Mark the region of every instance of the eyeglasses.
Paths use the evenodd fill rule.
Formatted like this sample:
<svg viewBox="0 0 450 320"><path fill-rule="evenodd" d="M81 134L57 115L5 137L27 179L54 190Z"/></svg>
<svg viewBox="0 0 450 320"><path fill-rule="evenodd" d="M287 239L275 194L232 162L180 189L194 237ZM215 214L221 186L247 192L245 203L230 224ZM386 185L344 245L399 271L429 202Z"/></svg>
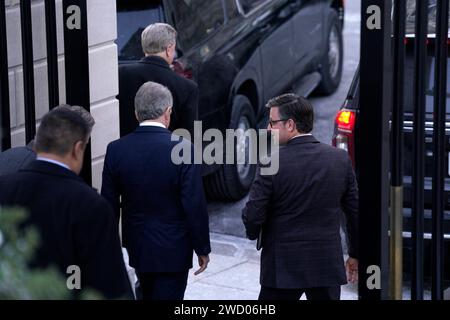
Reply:
<svg viewBox="0 0 450 320"><path fill-rule="evenodd" d="M288 119L282 119L278 120L269 120L269 123L271 127L272 129L274 125L275 124L279 122L282 122L290 120Z"/></svg>

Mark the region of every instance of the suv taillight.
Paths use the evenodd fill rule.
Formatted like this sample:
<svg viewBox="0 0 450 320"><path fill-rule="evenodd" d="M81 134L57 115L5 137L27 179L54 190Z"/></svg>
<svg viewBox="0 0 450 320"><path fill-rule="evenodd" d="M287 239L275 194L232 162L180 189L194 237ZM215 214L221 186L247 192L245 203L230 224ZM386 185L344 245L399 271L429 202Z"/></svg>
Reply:
<svg viewBox="0 0 450 320"><path fill-rule="evenodd" d="M356 113L353 111L345 109L339 111L336 117L335 121L336 127L336 131L335 135L333 139L333 145L338 148L342 149L348 152L354 166L355 166L355 129Z"/></svg>
<svg viewBox="0 0 450 320"><path fill-rule="evenodd" d="M340 149L342 149L348 152L348 136L341 134L337 134L335 138L334 145L336 147Z"/></svg>
<svg viewBox="0 0 450 320"><path fill-rule="evenodd" d="M336 124L338 129L345 131L351 132L354 130L355 122L355 113L354 111L344 110L346 109L339 111L336 117Z"/></svg>

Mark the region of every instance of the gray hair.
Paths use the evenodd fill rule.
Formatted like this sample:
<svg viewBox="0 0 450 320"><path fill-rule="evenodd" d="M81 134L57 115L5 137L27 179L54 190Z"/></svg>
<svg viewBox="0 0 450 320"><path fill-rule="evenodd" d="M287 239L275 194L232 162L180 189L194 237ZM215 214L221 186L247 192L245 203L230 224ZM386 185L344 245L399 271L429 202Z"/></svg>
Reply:
<svg viewBox="0 0 450 320"><path fill-rule="evenodd" d="M174 45L176 42L177 33L175 29L171 26L167 24L163 23L155 23L148 26L142 33L141 38L141 42L144 53L149 54L154 54L162 52L166 50L169 45Z"/></svg>
<svg viewBox="0 0 450 320"><path fill-rule="evenodd" d="M154 120L162 116L163 114L168 108L173 106L173 98L171 93L168 88L160 84L153 82L147 82L141 86L135 98L135 110L139 121L142 122L148 120Z"/></svg>
<svg viewBox="0 0 450 320"><path fill-rule="evenodd" d="M90 129L90 133L95 124L95 121L91 114L84 108L80 106L74 105L72 106L67 104L63 104L58 106L53 110L62 109L72 111L80 115L83 119L88 125Z"/></svg>

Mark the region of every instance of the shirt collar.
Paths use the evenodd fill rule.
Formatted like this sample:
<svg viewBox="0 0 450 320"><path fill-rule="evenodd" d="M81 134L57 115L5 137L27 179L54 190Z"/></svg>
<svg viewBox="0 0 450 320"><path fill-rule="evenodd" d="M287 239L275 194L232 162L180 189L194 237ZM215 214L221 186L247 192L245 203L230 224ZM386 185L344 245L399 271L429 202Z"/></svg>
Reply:
<svg viewBox="0 0 450 320"><path fill-rule="evenodd" d="M141 123L140 124L141 127L148 126L152 126L164 128L166 129L166 128L162 123L154 121L145 121Z"/></svg>
<svg viewBox="0 0 450 320"><path fill-rule="evenodd" d="M67 169L72 171L69 166L59 161L43 157L39 157L39 155L35 160L42 161L54 164Z"/></svg>
<svg viewBox="0 0 450 320"><path fill-rule="evenodd" d="M308 136L312 136L312 134L310 133L306 134L300 134L295 136L290 139L291 140L301 137Z"/></svg>

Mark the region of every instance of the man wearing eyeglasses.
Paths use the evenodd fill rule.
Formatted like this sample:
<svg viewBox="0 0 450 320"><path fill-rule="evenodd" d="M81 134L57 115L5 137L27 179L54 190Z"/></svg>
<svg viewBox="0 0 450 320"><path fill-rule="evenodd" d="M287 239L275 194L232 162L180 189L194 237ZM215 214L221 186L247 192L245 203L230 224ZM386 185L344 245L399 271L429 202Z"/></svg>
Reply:
<svg viewBox="0 0 450 320"><path fill-rule="evenodd" d="M310 134L313 128L314 114L312 105L305 99L293 94L285 94L269 101L266 107L270 109L269 131L277 131L279 142L282 146L279 151L279 171L273 175L262 175L260 169L250 191L249 199L243 211L243 218L248 238L253 240L261 236L262 249L260 282L261 286L259 300L298 300L305 293L308 300L340 300L340 286L348 282L357 282L358 268L357 218L358 212L358 195L357 184L351 161L346 152L319 142ZM349 259L344 265L340 234L342 210L346 215Z"/></svg>

